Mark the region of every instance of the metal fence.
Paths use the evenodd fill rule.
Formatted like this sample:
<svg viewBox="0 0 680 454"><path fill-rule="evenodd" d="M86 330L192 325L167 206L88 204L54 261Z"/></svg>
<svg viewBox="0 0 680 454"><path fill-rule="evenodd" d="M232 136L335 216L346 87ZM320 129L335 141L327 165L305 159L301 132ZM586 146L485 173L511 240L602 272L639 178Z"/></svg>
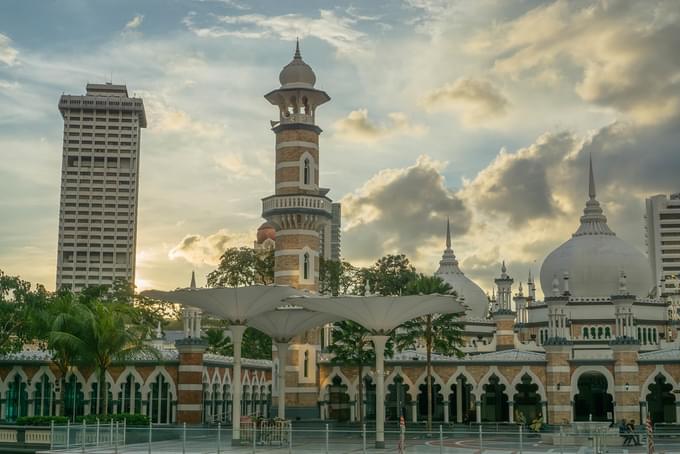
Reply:
<svg viewBox="0 0 680 454"><path fill-rule="evenodd" d="M528 453L549 452L566 454L575 453L612 453L623 452L625 439L615 427L595 425L577 430L570 426L546 428L537 434L522 426L512 425L462 426L441 425L428 432L422 425L408 428L390 427L385 430L385 449L375 450L375 429L371 426L338 426L320 423L291 425L288 421L275 424L260 424L242 428L240 443L233 447L231 428L219 426L208 427L155 425L142 426L128 426L124 423L90 424L54 426L47 428L25 427L23 438L26 443L41 444L50 441L43 451L77 453L170 453L174 454L247 452L258 453L372 453L376 452L399 453L503 453ZM654 435L655 452L680 452L680 426L657 426ZM642 431L632 435L631 446L636 440L642 446L629 452L646 452L646 434Z"/></svg>

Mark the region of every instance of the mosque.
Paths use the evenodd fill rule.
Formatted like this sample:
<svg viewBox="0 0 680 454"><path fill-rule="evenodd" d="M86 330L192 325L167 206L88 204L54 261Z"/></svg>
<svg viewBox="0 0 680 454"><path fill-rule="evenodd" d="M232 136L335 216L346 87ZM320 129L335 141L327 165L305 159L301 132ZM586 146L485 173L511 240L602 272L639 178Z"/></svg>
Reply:
<svg viewBox="0 0 680 454"><path fill-rule="evenodd" d="M500 264L493 297L489 297L463 271L451 246L450 227L446 225L445 248L436 274L452 286L468 308L464 320L464 358L433 355L433 420L448 423L516 422L540 417L549 424L569 424L581 421L645 420L648 414L655 423L680 423L680 352L678 300L652 296L653 282L649 263L645 256L613 233L597 198L595 177L591 161L586 205L571 237L544 258L539 277L544 299L538 299L533 275L518 284L511 274L512 264ZM279 73L280 87L264 96L278 110L279 120L271 122L275 138L275 193L262 200L262 216L268 221L258 230L255 247L275 248L275 283L315 292L318 282L319 259L333 215L333 203L319 181L321 128L316 123L317 108L331 100L327 93L317 88L315 72L302 58L298 47L291 62ZM209 354L187 339L200 337L200 314L186 310L184 338L172 343L160 336L155 341L163 352L162 359L143 358L114 366L107 377L112 412L143 412L159 423L205 423L230 421L232 359ZM359 378L356 368L334 365L324 347L332 340L332 332L322 337L319 329L294 340L289 348L284 372L287 414L290 418L357 421L360 405L367 420L376 416L375 369L367 364ZM96 378L91 370L73 373L62 391L56 381L56 370L47 353L26 351L0 359L0 419L10 420L21 414L53 414L58 404L78 415L96 411ZM417 350L396 352L385 364L385 409L388 422L404 415L407 421L421 421L427 413L425 354ZM272 361L244 361L241 413L269 415L277 399L279 359L275 350ZM358 402L359 386L363 386L363 402Z"/></svg>

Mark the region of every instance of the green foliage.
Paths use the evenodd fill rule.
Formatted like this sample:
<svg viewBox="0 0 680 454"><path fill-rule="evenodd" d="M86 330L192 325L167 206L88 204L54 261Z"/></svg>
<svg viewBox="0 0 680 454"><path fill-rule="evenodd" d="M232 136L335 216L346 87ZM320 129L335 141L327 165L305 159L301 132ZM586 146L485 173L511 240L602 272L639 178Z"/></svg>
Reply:
<svg viewBox="0 0 680 454"><path fill-rule="evenodd" d="M319 279L319 293L336 296L343 294L359 294L363 291L364 279L359 268L354 267L348 262L344 262L328 260L321 258L320 262Z"/></svg>
<svg viewBox="0 0 680 454"><path fill-rule="evenodd" d="M37 285L33 290L30 283L15 276L9 276L0 271L0 355L19 351L24 343L28 342L36 337L36 319L41 313L47 303L49 294L42 285Z"/></svg>
<svg viewBox="0 0 680 454"><path fill-rule="evenodd" d="M404 254L392 255L391 254L381 258L370 268L364 271L364 281L368 279L372 292L382 295L399 295L403 293L408 283L416 277L416 273L415 268L411 265L409 260Z"/></svg>
<svg viewBox="0 0 680 454"><path fill-rule="evenodd" d="M255 251L252 247L234 247L227 249L221 257L217 269L211 272L207 276L207 285L211 287L234 287L251 285L256 284L269 284L273 282L274 274L274 250Z"/></svg>
<svg viewBox="0 0 680 454"><path fill-rule="evenodd" d="M68 417L62 416L33 416L29 417L17 417L16 424L20 426L50 426L53 421L55 425L61 424L65 424L69 421Z"/></svg>
<svg viewBox="0 0 680 454"><path fill-rule="evenodd" d="M148 426L150 421L148 416L140 414L121 413L112 415L106 414L96 415L80 416L76 418L76 423L82 423L84 420L86 424L96 424L97 420L99 420L100 424L109 423L110 421L122 423L124 421L127 426Z"/></svg>
<svg viewBox="0 0 680 454"><path fill-rule="evenodd" d="M272 359L272 342L271 337L254 328L248 327L244 333L242 343L242 355L244 358L257 359ZM229 356L233 356L233 345L230 338L224 333L229 327L221 322L219 327L211 327L204 330L204 339L208 344L208 352L221 355Z"/></svg>

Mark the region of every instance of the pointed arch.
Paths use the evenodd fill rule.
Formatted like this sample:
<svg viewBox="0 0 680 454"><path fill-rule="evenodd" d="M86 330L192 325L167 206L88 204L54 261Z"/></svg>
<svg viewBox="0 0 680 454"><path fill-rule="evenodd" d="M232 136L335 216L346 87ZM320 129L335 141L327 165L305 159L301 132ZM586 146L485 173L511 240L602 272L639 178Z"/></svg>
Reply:
<svg viewBox="0 0 680 454"><path fill-rule="evenodd" d="M143 396L146 396L151 390L151 386L156 380L158 375L162 375L165 379L169 386L169 390L173 399L176 400L177 398L177 393L175 381L171 376L167 370L162 366L157 366L147 378L146 382L143 384L142 389Z"/></svg>
<svg viewBox="0 0 680 454"><path fill-rule="evenodd" d="M475 394L478 399L484 394L484 386L488 384L490 379L492 375L496 375L499 379L499 383L505 386L506 394L512 391L510 384L505 376L498 370L497 366L493 365L487 371L477 384Z"/></svg>
<svg viewBox="0 0 680 454"><path fill-rule="evenodd" d="M400 365L396 365L392 370L385 379L385 389L387 390L389 385L394 384L394 380L398 375L403 380L403 384L409 386L409 391L408 393L412 399L415 399L417 395L417 387L406 373L405 373ZM424 377L423 380L424 383Z"/></svg>
<svg viewBox="0 0 680 454"><path fill-rule="evenodd" d="M308 151L304 151L299 158L299 184L301 188L316 188L316 181L317 165L316 160L312 154Z"/></svg>
<svg viewBox="0 0 680 454"><path fill-rule="evenodd" d="M45 374L53 384L56 384L57 379L55 375L52 371L48 366L41 366L33 375L31 379L31 383L28 388L28 392L32 395L35 390L36 384L41 378ZM1 382L0 384L0 390L2 389Z"/></svg>
<svg viewBox="0 0 680 454"><path fill-rule="evenodd" d="M433 384L440 384L442 391L445 387L445 383L437 373L432 369L431 373ZM415 388L413 389L417 389L421 385L426 384L427 371L423 371L423 372L414 383Z"/></svg>
<svg viewBox="0 0 680 454"><path fill-rule="evenodd" d="M511 383L509 390L513 394L508 397L512 398L516 392L516 386L521 383L524 375L527 375L531 377L533 383L538 386L537 392L543 401L547 401L547 395L544 386L542 382L534 372L527 366L523 366L519 372L514 378Z"/></svg>
<svg viewBox="0 0 680 454"><path fill-rule="evenodd" d="M322 382L319 387L319 400L323 401L327 400L328 394L328 387L332 382L334 377L337 376L341 379L342 383L348 387L347 392L350 396L350 398L356 398L355 394L357 393L357 388L353 382L354 381L349 380L345 374L344 374L339 366L334 366L331 371Z"/></svg>
<svg viewBox="0 0 680 454"><path fill-rule="evenodd" d="M584 365L576 368L571 377L570 396L570 400L573 401L576 394L578 394L578 380L583 373L592 372L599 372L604 376L608 384L607 393L615 397L615 380L610 370L604 366L594 365Z"/></svg>
<svg viewBox="0 0 680 454"><path fill-rule="evenodd" d="M111 391L115 397L121 390L122 384L126 381L128 376L131 375L134 377L136 383L143 385L145 381L139 373L134 366L127 365L123 370L118 376L118 379L111 386Z"/></svg>
<svg viewBox="0 0 680 454"><path fill-rule="evenodd" d="M655 383L656 377L660 374L666 378L667 383L672 385L674 390L678 388L678 384L671 374L667 372L663 365L656 365L654 371L649 375L640 389L640 402L644 402L649 394L649 386Z"/></svg>
<svg viewBox="0 0 680 454"><path fill-rule="evenodd" d="M446 384L446 389L451 389L451 386L458 384L456 381L458 377L462 376L466 378L467 383L472 386L471 392L478 400L479 396L476 394L477 386L477 382L469 371L463 366L459 366L449 378Z"/></svg>
<svg viewBox="0 0 680 454"><path fill-rule="evenodd" d="M8 387L14 376L18 373L22 378L22 380L28 383L28 377L22 367L15 365L10 371L7 375L4 382L0 381L0 397L4 395Z"/></svg>

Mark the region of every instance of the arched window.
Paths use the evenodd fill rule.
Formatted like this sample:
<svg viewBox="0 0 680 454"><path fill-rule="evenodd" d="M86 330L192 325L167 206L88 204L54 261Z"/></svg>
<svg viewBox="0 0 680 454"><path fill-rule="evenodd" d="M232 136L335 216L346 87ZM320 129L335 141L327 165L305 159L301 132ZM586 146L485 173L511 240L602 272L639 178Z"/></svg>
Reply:
<svg viewBox="0 0 680 454"><path fill-rule="evenodd" d="M307 349L304 353L303 371L303 375L306 379L309 375L309 352Z"/></svg>
<svg viewBox="0 0 680 454"><path fill-rule="evenodd" d="M157 376L155 381L151 384L151 388L148 397L149 406L148 415L153 423L171 423L171 400L170 387L168 381L160 372Z"/></svg>
<svg viewBox="0 0 680 454"><path fill-rule="evenodd" d="M118 398L120 403L119 412L124 413L137 414L141 413L142 400L141 383L136 382L133 374L128 374L126 381L122 383Z"/></svg>
<svg viewBox="0 0 680 454"><path fill-rule="evenodd" d="M307 280L308 278L309 280L309 253L306 252L303 257L303 279Z"/></svg>
<svg viewBox="0 0 680 454"><path fill-rule="evenodd" d="M304 161L303 174L303 184L308 185L310 184L310 174L311 176L310 162L308 158L307 157Z"/></svg>
<svg viewBox="0 0 680 454"><path fill-rule="evenodd" d="M583 337L584 339L588 339L589 337L589 331L587 327L584 327L583 330Z"/></svg>
<svg viewBox="0 0 680 454"><path fill-rule="evenodd" d="M603 327L598 327L598 339L602 339L603 337L604 332L603 331Z"/></svg>
<svg viewBox="0 0 680 454"><path fill-rule="evenodd" d="M605 337L606 339L610 339L611 337L611 330L609 326L605 327Z"/></svg>
<svg viewBox="0 0 680 454"><path fill-rule="evenodd" d="M34 406L34 416L50 416L54 414L54 395L53 384L50 380L47 374L43 374L39 381L36 384L33 398Z"/></svg>
<svg viewBox="0 0 680 454"><path fill-rule="evenodd" d="M17 417L27 416L28 412L28 401L27 384L19 373L16 373L13 379L9 383L6 393L5 404L6 408L5 417L6 421L14 421Z"/></svg>

